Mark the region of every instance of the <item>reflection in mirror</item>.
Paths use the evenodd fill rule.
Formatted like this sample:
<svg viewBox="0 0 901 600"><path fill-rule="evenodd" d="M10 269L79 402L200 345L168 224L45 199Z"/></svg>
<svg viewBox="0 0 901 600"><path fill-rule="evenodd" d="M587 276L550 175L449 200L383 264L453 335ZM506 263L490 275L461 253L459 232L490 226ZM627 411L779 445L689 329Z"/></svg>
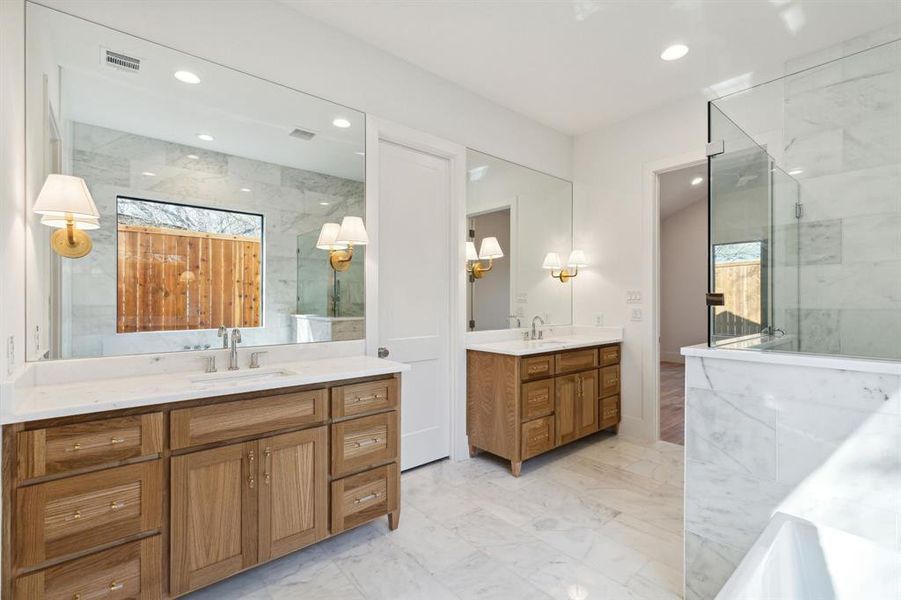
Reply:
<svg viewBox="0 0 901 600"><path fill-rule="evenodd" d="M572 183L474 150L468 150L467 220L470 235L467 243L468 305L469 330L477 331L527 327L537 315L548 325L567 325L572 323L572 288L568 276L560 277L561 269L553 270L550 277L544 267L548 253L570 259L559 266L569 274L576 272L577 266L584 266L584 256L572 250Z"/></svg>
<svg viewBox="0 0 901 600"><path fill-rule="evenodd" d="M358 241L344 271L330 267L330 253L316 247L322 225L364 215L364 114L32 3L27 4L26 103L28 228L27 251L27 321L30 360L104 356L218 347L218 327L241 328L245 346L363 338L364 306L363 247ZM45 194L35 205L49 175L69 174L68 187L85 193Z"/></svg>

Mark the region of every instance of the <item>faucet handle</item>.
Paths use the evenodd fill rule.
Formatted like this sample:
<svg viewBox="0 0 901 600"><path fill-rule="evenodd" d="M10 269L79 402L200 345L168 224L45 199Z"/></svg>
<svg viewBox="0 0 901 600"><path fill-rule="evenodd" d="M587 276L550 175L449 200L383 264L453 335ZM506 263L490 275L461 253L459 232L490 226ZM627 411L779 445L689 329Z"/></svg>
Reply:
<svg viewBox="0 0 901 600"><path fill-rule="evenodd" d="M251 353L250 357L250 361L249 368L255 369L260 367L259 357L262 355L268 354L268 351L256 351Z"/></svg>
<svg viewBox="0 0 901 600"><path fill-rule="evenodd" d="M242 341L241 333L239 329L235 328L234 330L233 328L231 335L232 341L239 343Z"/></svg>
<svg viewBox="0 0 901 600"><path fill-rule="evenodd" d="M205 373L217 373L216 362L216 355L208 355L203 357L202 357L206 362Z"/></svg>
<svg viewBox="0 0 901 600"><path fill-rule="evenodd" d="M219 325L217 332L217 337L223 338L223 348L226 349L228 348L228 331L224 325Z"/></svg>

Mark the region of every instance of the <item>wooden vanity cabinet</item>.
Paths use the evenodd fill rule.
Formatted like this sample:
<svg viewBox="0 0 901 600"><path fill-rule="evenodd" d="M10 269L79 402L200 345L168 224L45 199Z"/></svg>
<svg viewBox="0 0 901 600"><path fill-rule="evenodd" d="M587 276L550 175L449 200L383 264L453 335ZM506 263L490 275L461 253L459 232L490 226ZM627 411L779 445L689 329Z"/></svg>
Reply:
<svg viewBox="0 0 901 600"><path fill-rule="evenodd" d="M511 470L515 476L519 475L523 461L601 430L610 429L617 430L620 421L619 378L620 345L619 343L522 357L471 350L467 352L467 429L471 454L486 451L511 461Z"/></svg>
<svg viewBox="0 0 901 600"><path fill-rule="evenodd" d="M385 515L391 530L398 526L400 510L399 439L400 375L392 375L280 390L272 390L4 427L2 594L17 600L106 598L151 600L174 598Z"/></svg>

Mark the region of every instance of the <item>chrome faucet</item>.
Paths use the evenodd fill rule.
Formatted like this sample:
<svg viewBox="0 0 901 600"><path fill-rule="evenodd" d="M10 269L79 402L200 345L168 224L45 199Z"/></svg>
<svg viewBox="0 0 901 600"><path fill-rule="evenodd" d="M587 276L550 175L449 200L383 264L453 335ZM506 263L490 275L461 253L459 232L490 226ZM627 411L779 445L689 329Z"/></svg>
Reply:
<svg viewBox="0 0 901 600"><path fill-rule="evenodd" d="M239 329L236 328L232 330L231 337L231 344L228 370L238 370L239 368L237 354L237 344L241 342L241 334Z"/></svg>
<svg viewBox="0 0 901 600"><path fill-rule="evenodd" d="M545 322L540 316L536 315L532 321L531 330L531 334L530 339L533 340L539 339L539 340L543 338L543 331L536 328L536 321L541 325L539 326L544 326Z"/></svg>
<svg viewBox="0 0 901 600"><path fill-rule="evenodd" d="M229 349L229 344L228 331L225 326L219 326L217 333L217 337L223 338L223 349Z"/></svg>

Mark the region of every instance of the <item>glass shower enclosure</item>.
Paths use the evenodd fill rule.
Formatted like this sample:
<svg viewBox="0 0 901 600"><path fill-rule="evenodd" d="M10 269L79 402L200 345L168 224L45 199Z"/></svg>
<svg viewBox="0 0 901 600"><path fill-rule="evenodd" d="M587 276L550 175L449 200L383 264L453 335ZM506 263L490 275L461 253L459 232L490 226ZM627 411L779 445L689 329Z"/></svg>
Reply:
<svg viewBox="0 0 901 600"><path fill-rule="evenodd" d="M869 49L853 52L846 47L839 58L804 68L780 79L720 98L709 103L709 291L720 295L709 309L709 346L901 360L901 39L871 43Z"/></svg>

